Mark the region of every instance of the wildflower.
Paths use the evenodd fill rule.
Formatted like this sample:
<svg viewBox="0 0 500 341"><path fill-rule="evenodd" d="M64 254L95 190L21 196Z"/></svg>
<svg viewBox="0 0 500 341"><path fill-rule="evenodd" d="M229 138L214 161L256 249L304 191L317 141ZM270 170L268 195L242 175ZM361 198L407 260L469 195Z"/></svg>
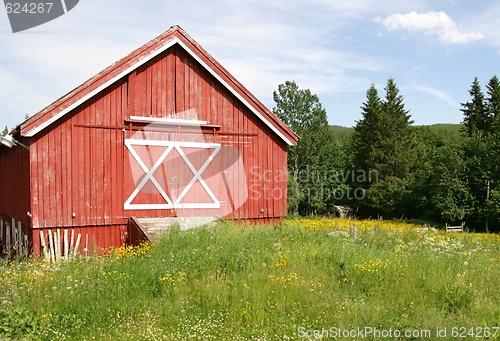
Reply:
<svg viewBox="0 0 500 341"><path fill-rule="evenodd" d="M279 260L276 264L275 266L278 267L286 267L287 263L287 260L281 255L280 254L280 258Z"/></svg>

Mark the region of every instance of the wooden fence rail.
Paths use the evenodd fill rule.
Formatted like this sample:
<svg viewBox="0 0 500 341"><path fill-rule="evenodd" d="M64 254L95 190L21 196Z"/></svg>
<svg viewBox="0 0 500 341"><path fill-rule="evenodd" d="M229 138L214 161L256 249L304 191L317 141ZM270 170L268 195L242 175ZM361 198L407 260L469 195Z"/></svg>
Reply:
<svg viewBox="0 0 500 341"><path fill-rule="evenodd" d="M457 226L449 226L446 222L446 233L451 232L463 232L464 230L464 225L465 225L462 221L461 225Z"/></svg>

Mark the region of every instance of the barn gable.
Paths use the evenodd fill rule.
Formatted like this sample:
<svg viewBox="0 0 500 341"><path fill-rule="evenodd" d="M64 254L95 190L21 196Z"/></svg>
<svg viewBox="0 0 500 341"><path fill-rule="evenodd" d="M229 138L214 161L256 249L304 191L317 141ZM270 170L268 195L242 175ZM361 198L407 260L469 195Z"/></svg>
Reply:
<svg viewBox="0 0 500 341"><path fill-rule="evenodd" d="M288 145L292 146L296 144L298 137L258 100L252 95L213 58L178 26L174 26L166 32L109 67L69 93L47 107L22 124L20 128L21 136L32 137L69 113L83 103L129 74L146 64L174 46L179 46L185 51L227 89Z"/></svg>

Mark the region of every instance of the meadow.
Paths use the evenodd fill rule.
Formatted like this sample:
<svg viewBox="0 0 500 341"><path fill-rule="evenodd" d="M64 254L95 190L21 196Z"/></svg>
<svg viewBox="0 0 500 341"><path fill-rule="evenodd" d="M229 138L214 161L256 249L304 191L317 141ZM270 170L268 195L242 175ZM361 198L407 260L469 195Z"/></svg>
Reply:
<svg viewBox="0 0 500 341"><path fill-rule="evenodd" d="M405 222L301 218L287 220L277 226L234 225L223 221L214 226L184 231L174 228L159 243L113 249L106 256L98 255L52 264L33 260L5 263L0 268L0 340L295 340L307 339L394 340L435 340L500 339L500 238L497 234L445 233L434 228ZM354 223L358 226L356 238L352 234Z"/></svg>

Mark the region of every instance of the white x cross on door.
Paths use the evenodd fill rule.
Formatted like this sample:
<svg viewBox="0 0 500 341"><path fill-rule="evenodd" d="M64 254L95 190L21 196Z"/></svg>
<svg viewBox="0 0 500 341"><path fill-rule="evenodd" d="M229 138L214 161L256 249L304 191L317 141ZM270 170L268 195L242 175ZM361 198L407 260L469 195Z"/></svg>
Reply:
<svg viewBox="0 0 500 341"><path fill-rule="evenodd" d="M131 155L137 163L144 174L141 180L137 182L136 187L124 204L124 210L144 210L167 209L180 209L184 208L189 209L220 208L220 202L201 175L210 164L221 149L221 145L213 143L173 141L130 139L126 139L125 144ZM173 150L176 150L185 164L192 173L193 177L182 190L174 197L168 195L167 191L155 177L155 173L164 162ZM146 203L132 203L148 182L151 182L165 202L156 204ZM134 146L165 147L158 159L154 162L152 166L148 167ZM183 202L190 190L192 190L197 181L209 197L211 202ZM186 150L191 149L201 150L206 148L208 156L205 162L197 169L186 154Z"/></svg>

